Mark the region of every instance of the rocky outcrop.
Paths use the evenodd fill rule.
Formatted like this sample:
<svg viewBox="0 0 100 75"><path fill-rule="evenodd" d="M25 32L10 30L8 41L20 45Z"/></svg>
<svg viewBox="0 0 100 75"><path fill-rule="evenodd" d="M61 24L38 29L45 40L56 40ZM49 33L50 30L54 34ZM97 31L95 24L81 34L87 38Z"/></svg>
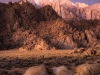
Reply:
<svg viewBox="0 0 100 75"><path fill-rule="evenodd" d="M18 50L20 51L25 51L34 49L35 50L49 50L50 49L49 45L45 42L46 41L41 38L37 37L36 32L34 31L27 30L23 31L20 29L21 30L17 30L17 32L14 32L11 39L9 39L13 41L11 42L8 41L8 44L12 45L9 47L13 46L14 48L14 46L20 49ZM30 35L30 33L31 33L31 34Z"/></svg>
<svg viewBox="0 0 100 75"><path fill-rule="evenodd" d="M69 24L72 25L72 28L76 28L76 30L74 31L74 33L73 33L73 39L74 39L74 42L78 42L79 44L78 46L81 46L82 47L83 46L83 47L88 47L91 46L91 47L94 47L95 45L93 46L93 44L95 42L95 44L100 42L99 41L100 39L99 38L97 38L99 36L99 32L98 31L99 29L98 28L99 28L99 24L98 23L99 23L99 20L93 20L93 21L91 20L76 21L76 22L72 22ZM89 35L89 33L92 33ZM90 38L91 35L91 38ZM98 29L98 30L97 29ZM93 40L94 40L94 41ZM92 42L92 43L91 42Z"/></svg>
<svg viewBox="0 0 100 75"><path fill-rule="evenodd" d="M66 31L70 29L67 28L72 28L62 20L60 19L58 19L56 20L44 23L42 21L40 24L37 28L37 30L36 28L37 32L39 32L40 37L41 37L47 41L49 45L56 47L58 49L69 49L72 48L70 49L77 47L77 43L76 45L75 42L73 40L72 35L67 34L68 32Z"/></svg>

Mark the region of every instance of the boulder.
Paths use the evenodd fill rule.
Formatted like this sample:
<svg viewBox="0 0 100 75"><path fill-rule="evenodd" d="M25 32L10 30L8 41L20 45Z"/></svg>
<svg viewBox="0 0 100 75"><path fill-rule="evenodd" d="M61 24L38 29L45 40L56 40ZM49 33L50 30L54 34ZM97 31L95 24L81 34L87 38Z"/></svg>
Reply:
<svg viewBox="0 0 100 75"><path fill-rule="evenodd" d="M41 66L34 66L27 69L23 75L49 75L49 73L50 73L48 68L44 65L39 65Z"/></svg>
<svg viewBox="0 0 100 75"><path fill-rule="evenodd" d="M100 64L96 63L97 64L83 64L76 67L75 70L74 75L96 75L100 74Z"/></svg>
<svg viewBox="0 0 100 75"><path fill-rule="evenodd" d="M69 70L68 70L66 66L58 66L60 67L55 67L51 68L53 69L53 74L56 75L73 75L73 72Z"/></svg>

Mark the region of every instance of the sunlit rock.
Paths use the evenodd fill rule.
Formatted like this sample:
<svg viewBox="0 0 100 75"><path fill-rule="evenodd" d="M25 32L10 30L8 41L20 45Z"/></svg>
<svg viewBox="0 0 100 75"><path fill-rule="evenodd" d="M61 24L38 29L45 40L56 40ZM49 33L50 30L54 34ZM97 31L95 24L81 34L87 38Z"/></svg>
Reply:
<svg viewBox="0 0 100 75"><path fill-rule="evenodd" d="M39 66L34 66L27 69L23 75L49 75L49 70L45 65L41 65Z"/></svg>
<svg viewBox="0 0 100 75"><path fill-rule="evenodd" d="M63 66L58 66L60 67L55 67L51 68L53 69L53 74L56 75L73 75L73 72L67 69L67 67Z"/></svg>
<svg viewBox="0 0 100 75"><path fill-rule="evenodd" d="M100 64L83 64L78 66L75 68L75 70L74 75L96 75L100 74Z"/></svg>

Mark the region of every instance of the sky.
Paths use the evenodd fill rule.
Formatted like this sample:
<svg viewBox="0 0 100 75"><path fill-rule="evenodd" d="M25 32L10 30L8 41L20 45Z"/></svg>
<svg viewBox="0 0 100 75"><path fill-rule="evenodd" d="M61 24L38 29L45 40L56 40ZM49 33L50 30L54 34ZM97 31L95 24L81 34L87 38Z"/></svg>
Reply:
<svg viewBox="0 0 100 75"><path fill-rule="evenodd" d="M78 2L87 3L85 4L91 5L96 3L100 3L100 0L71 0L73 3Z"/></svg>
<svg viewBox="0 0 100 75"><path fill-rule="evenodd" d="M78 2L87 3L85 4L91 5L96 3L100 3L100 0L71 0L73 3ZM0 0L0 2L3 2L14 1L12 2L17 1L19 0ZM38 0L34 0L36 1Z"/></svg>

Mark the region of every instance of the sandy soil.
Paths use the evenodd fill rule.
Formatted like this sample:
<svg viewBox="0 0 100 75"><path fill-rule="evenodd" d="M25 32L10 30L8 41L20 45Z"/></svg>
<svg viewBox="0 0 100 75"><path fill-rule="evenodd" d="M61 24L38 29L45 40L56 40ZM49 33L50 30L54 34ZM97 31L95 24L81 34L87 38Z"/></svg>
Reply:
<svg viewBox="0 0 100 75"><path fill-rule="evenodd" d="M11 57L15 58L13 57L17 58L15 57L23 58L36 57L37 58L43 56L46 58L47 57L56 56L60 56L60 57L64 56L69 55L75 51L73 50L39 50L25 51L18 51L17 49L15 50L10 50L6 51L8 50L0 51L0 57Z"/></svg>
<svg viewBox="0 0 100 75"><path fill-rule="evenodd" d="M14 50L10 50L0 51L0 75L22 75L25 71L28 68L32 66L43 64L44 64L50 67L57 66L65 65L67 67L72 70L78 65L85 63L100 63L100 55L92 56L90 56L79 54L72 53L75 51L73 50L44 50L34 51L36 50L31 51L21 52L16 49Z"/></svg>

